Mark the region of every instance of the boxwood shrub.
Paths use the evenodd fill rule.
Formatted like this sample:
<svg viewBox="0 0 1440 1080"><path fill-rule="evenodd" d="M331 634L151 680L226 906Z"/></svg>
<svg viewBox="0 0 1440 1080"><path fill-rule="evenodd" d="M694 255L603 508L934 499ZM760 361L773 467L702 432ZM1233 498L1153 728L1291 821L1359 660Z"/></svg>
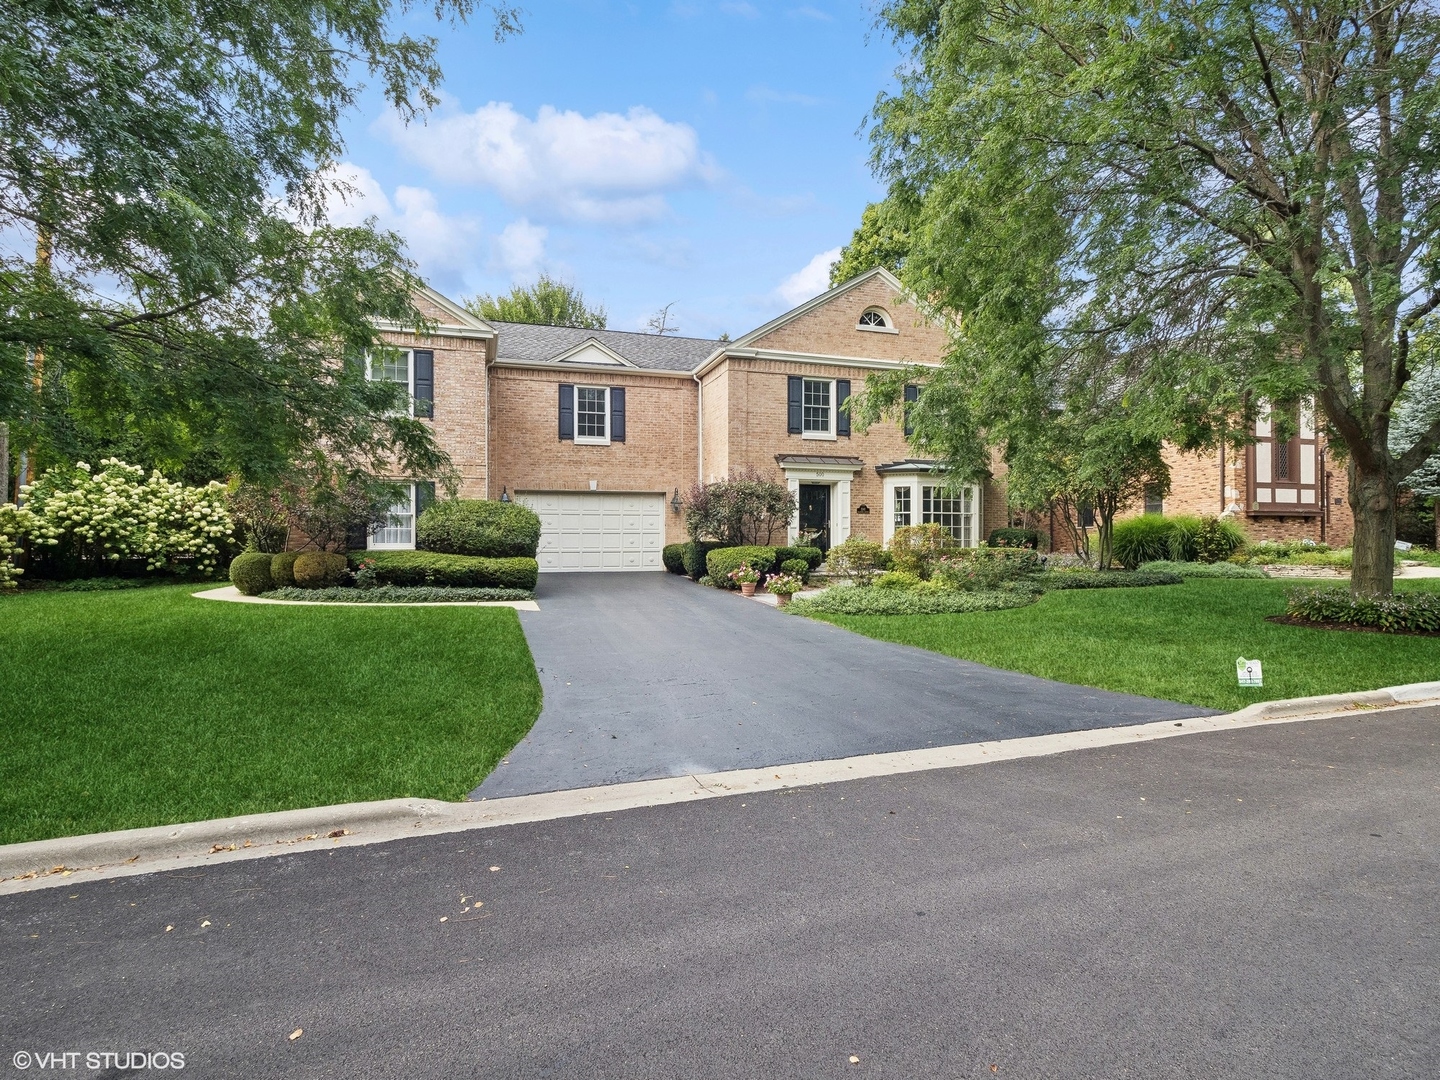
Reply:
<svg viewBox="0 0 1440 1080"><path fill-rule="evenodd" d="M780 571L786 574L797 576L804 582L808 582L811 569L811 564L804 558L789 558L779 562ZM778 549L776 555L777 561L782 550L795 550L793 549Z"/></svg>
<svg viewBox="0 0 1440 1080"><path fill-rule="evenodd" d="M1125 571L1104 571L1085 569L1047 571L1037 576L1036 583L1045 591L1057 590L1095 588L1140 587L1181 584L1186 580L1176 572L1147 570Z"/></svg>
<svg viewBox="0 0 1440 1080"><path fill-rule="evenodd" d="M1308 621L1374 628L1388 632L1440 632L1440 595L1427 592L1410 592L1378 597L1357 597L1342 589L1298 588L1287 594L1286 615Z"/></svg>
<svg viewBox="0 0 1440 1080"><path fill-rule="evenodd" d="M662 561L665 568L669 573L680 575L686 574L685 561L685 551L687 544L667 544L662 550Z"/></svg>
<svg viewBox="0 0 1440 1080"><path fill-rule="evenodd" d="M429 586L534 590L538 575L538 564L534 558L490 558L443 554L431 551L357 551L349 556L352 567L358 567L362 561L372 564L378 583L383 586Z"/></svg>
<svg viewBox="0 0 1440 1080"><path fill-rule="evenodd" d="M535 558L540 535L540 518L533 510L516 503L491 500L452 499L435 502L421 514L416 525L416 541L419 549L438 553L491 558Z"/></svg>
<svg viewBox="0 0 1440 1080"><path fill-rule="evenodd" d="M275 588L291 587L295 585L293 569L295 561L302 552L288 551L275 554L271 559L271 577Z"/></svg>
<svg viewBox="0 0 1440 1080"><path fill-rule="evenodd" d="M273 587L270 569L271 555L259 552L243 552L232 561L229 572L230 579L240 593L249 596L260 595Z"/></svg>
<svg viewBox="0 0 1440 1080"><path fill-rule="evenodd" d="M1038 549L1040 533L1034 529L1005 527L992 530L988 538L988 544L992 547L1001 547Z"/></svg>
<svg viewBox="0 0 1440 1080"><path fill-rule="evenodd" d="M710 551L723 547L721 543L710 541L693 541L684 545L684 563L685 571L692 580L698 581L707 575L707 556Z"/></svg>
<svg viewBox="0 0 1440 1080"><path fill-rule="evenodd" d="M901 589L854 586L837 586L810 596L796 596L785 609L795 614L890 615L911 615L964 613L1022 607L1034 602L1037 594L1029 591L914 591Z"/></svg>
<svg viewBox="0 0 1440 1080"><path fill-rule="evenodd" d="M772 547L750 546L715 548L706 555L706 572L716 587L731 589L739 588L727 576L745 562L763 575L769 572L776 564L776 549Z"/></svg>
<svg viewBox="0 0 1440 1080"><path fill-rule="evenodd" d="M810 570L818 569L823 562L826 554L819 548L810 546L801 546L787 547L783 546L775 548L775 555L776 565L782 565L789 560L802 559L806 561Z"/></svg>
<svg viewBox="0 0 1440 1080"><path fill-rule="evenodd" d="M527 590L502 588L478 588L381 586L367 589L345 587L320 589L278 588L263 594L263 598L272 599L361 604L403 603L466 602L533 599L533 594Z"/></svg>
<svg viewBox="0 0 1440 1080"><path fill-rule="evenodd" d="M293 564L293 576L295 585L303 589L331 588L341 585L345 580L348 567L346 556L336 553L316 551L307 551L299 554Z"/></svg>

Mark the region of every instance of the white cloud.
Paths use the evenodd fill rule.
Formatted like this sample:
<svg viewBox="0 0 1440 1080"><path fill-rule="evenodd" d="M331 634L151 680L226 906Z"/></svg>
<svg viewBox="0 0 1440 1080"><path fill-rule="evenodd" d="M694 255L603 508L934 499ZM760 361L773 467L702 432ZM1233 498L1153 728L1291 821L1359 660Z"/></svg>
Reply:
<svg viewBox="0 0 1440 1080"><path fill-rule="evenodd" d="M480 224L469 217L453 217L442 213L432 192L423 188L399 185L391 198L368 170L351 162L344 162L330 172L328 179L347 186L349 191L332 193L327 210L329 220L336 225L357 225L373 215L380 228L396 232L405 238L409 252L423 275L462 273L473 266L480 241Z"/></svg>
<svg viewBox="0 0 1440 1080"><path fill-rule="evenodd" d="M814 256L803 268L786 278L778 287L776 291L781 298L792 306L796 306L828 290L830 265L840 258L841 248L837 246Z"/></svg>
<svg viewBox="0 0 1440 1080"><path fill-rule="evenodd" d="M492 250L492 261L497 268L509 274L514 279L529 279L537 276L543 265L545 257L545 246L548 230L543 227L533 225L524 217L510 223L495 239Z"/></svg>
<svg viewBox="0 0 1440 1080"><path fill-rule="evenodd" d="M634 223L658 218L667 213L666 192L715 180L719 173L689 125L667 121L646 107L634 107L627 113L599 113L588 116L543 105L533 120L517 112L511 104L492 102L470 113L451 113L421 125L405 125L392 113L377 125L393 141L444 181L494 189L508 203L582 222Z"/></svg>

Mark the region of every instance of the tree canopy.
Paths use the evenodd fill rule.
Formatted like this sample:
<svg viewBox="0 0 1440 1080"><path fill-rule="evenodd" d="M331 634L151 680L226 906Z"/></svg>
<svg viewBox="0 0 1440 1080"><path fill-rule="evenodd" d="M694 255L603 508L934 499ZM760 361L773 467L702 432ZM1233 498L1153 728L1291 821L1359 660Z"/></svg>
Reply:
<svg viewBox="0 0 1440 1080"><path fill-rule="evenodd" d="M500 296L479 295L465 302L466 309L483 319L520 323L605 329L608 317L604 305L588 306L579 288L542 273L533 285L515 285L509 294Z"/></svg>
<svg viewBox="0 0 1440 1080"><path fill-rule="evenodd" d="M299 454L322 445L337 455L429 473L445 461L426 428L396 408L402 393L336 361L378 346L374 320L422 324L410 298L418 281L399 238L372 225L338 229L325 224L327 201L345 193L328 177L343 151L340 124L368 79L378 83L389 103L407 118L432 105L440 77L434 41L394 30L406 3L343 4L325 0L140 0L103 8L76 0L16 0L0 13L0 261L0 418L33 464L71 457L79 446L128 439L146 464L179 465L201 458L248 475L276 474ZM463 20L474 11L474 0L437 0L436 15ZM499 37L518 28L515 9L487 5Z"/></svg>
<svg viewBox="0 0 1440 1080"><path fill-rule="evenodd" d="M876 163L893 188L916 205L901 276L919 298L962 321L957 359L931 381L967 389L971 421L983 428L1006 411L1045 408L1066 385L1092 384L1165 424L1183 448L1235 440L1260 410L1315 398L1339 456L1346 456L1356 528L1353 587L1365 593L1391 589L1396 487L1440 446L1440 416L1401 448L1390 445L1391 411L1414 372L1410 343L1440 309L1440 14L1426 0L1313 0L1304 4L1253 0L896 0L883 9L883 21L910 53L896 93L881 97L875 112Z"/></svg>

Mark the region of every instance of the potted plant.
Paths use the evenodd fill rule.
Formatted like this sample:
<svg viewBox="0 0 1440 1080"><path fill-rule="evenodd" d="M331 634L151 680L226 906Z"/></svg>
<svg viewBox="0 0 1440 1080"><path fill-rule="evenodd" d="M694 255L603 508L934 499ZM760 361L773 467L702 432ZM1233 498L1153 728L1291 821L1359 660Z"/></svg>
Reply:
<svg viewBox="0 0 1440 1080"><path fill-rule="evenodd" d="M772 576L767 579L766 586L768 591L777 597L777 606L785 606L795 592L799 591L803 584L802 579L797 575L781 573Z"/></svg>
<svg viewBox="0 0 1440 1080"><path fill-rule="evenodd" d="M747 597L753 597L761 575L759 571L753 568L746 561L726 575L733 582L738 584L743 595Z"/></svg>

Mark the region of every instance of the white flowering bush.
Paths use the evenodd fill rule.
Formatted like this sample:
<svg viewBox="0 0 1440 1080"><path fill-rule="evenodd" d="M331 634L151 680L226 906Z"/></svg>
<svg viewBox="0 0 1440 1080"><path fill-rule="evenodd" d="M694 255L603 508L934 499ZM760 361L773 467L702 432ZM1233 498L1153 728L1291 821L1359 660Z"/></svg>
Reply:
<svg viewBox="0 0 1440 1080"><path fill-rule="evenodd" d="M23 570L15 566L12 556L20 550L22 539L32 531L35 518L28 508L21 508L9 503L0 503L0 590L13 589L16 585L15 579L22 574Z"/></svg>
<svg viewBox="0 0 1440 1080"><path fill-rule="evenodd" d="M66 555L92 565L144 558L148 570L157 570L183 560L202 572L214 572L221 553L221 545L234 529L222 484L213 481L204 487L188 487L155 471L146 476L143 469L113 458L102 460L98 473L86 463L48 470L36 484L20 488L31 517L27 530L32 545L63 548Z"/></svg>

